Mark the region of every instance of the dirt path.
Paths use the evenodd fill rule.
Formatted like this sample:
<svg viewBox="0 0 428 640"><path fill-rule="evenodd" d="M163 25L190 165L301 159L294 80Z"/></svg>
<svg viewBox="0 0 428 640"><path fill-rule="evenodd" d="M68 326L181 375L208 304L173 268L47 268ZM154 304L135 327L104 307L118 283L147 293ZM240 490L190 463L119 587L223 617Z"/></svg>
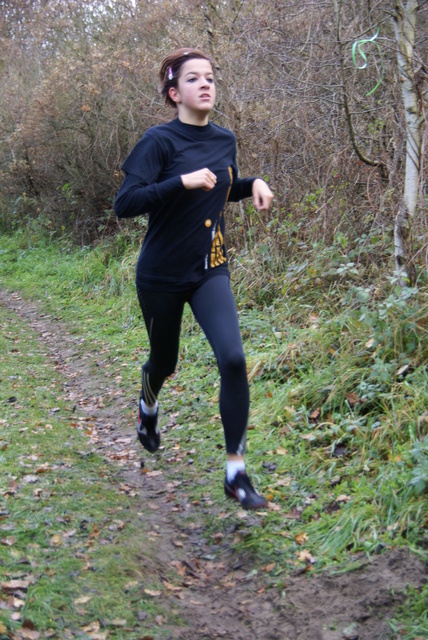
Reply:
<svg viewBox="0 0 428 640"><path fill-rule="evenodd" d="M217 638L239 640L377 640L395 637L386 621L393 616L398 605L404 601L403 591L409 584L419 588L426 581L426 568L423 562L405 549L396 549L368 561L357 570L336 576L326 573L309 577L302 575L288 577L284 595L273 588L266 588L266 580L251 574L257 566L253 558L238 557L223 540L213 562L213 549L204 538L204 527L198 510L200 506L188 503L183 478L166 479L161 472L141 473L142 450L135 438L132 416L135 411L135 398L125 394L111 378L105 378L102 365L103 354L95 353L82 337L71 334L60 320L44 314L37 304L23 300L18 294L0 291L0 303L11 309L38 334L48 357L65 381L64 392L74 407L77 418L91 418L90 445L107 459L118 464L123 483L138 494L139 510L144 511L148 526L156 541L155 567L160 577L167 581L171 566L183 579L186 589L177 592L171 591L166 607L178 611L187 624L180 628L171 629L170 640L211 640Z"/></svg>

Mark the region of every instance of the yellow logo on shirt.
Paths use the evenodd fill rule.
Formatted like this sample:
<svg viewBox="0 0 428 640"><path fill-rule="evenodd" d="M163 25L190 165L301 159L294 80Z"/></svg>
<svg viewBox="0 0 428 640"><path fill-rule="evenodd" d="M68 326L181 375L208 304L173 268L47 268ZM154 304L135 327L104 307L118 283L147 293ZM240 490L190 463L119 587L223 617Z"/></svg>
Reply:
<svg viewBox="0 0 428 640"><path fill-rule="evenodd" d="M213 238L212 247L211 245L210 264L211 268L219 266L227 261L225 249L224 244L224 240L220 223L225 212L221 211L219 218L216 232ZM232 169L229 165L228 170L230 179L230 183L226 198L226 203L228 200L233 181L233 176Z"/></svg>

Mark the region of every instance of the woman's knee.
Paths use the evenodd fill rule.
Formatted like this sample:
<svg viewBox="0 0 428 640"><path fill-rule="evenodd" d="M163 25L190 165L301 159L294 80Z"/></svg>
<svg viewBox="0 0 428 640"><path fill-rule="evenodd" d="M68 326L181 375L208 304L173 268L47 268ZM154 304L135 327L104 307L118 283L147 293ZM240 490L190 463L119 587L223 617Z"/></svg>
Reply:
<svg viewBox="0 0 428 640"><path fill-rule="evenodd" d="M242 350L236 350L234 351L230 351L221 358L219 362L219 368L221 373L225 374L240 375L245 372L246 374L246 363L245 356Z"/></svg>

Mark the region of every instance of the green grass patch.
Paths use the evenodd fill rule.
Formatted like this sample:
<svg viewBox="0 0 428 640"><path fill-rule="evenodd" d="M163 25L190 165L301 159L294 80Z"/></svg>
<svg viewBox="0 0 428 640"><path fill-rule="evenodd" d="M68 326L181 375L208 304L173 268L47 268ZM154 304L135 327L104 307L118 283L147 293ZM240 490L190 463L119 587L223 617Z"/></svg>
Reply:
<svg viewBox="0 0 428 640"><path fill-rule="evenodd" d="M421 590L417 590L411 587L408 590L408 597L406 603L399 609L395 618L390 623L391 629L397 633L397 638L404 637L409 640L420 640L428 637L428 585L425 585Z"/></svg>

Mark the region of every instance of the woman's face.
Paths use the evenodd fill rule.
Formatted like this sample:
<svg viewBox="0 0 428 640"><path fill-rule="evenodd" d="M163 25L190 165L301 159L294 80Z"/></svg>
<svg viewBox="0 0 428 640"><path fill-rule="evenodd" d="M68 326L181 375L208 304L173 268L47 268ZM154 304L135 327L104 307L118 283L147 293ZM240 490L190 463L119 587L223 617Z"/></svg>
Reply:
<svg viewBox="0 0 428 640"><path fill-rule="evenodd" d="M213 107L215 102L216 94L212 65L208 60L198 58L187 61L181 66L178 81L178 88L170 88L169 95L176 104L180 114L184 114L184 112L191 114L208 114Z"/></svg>

